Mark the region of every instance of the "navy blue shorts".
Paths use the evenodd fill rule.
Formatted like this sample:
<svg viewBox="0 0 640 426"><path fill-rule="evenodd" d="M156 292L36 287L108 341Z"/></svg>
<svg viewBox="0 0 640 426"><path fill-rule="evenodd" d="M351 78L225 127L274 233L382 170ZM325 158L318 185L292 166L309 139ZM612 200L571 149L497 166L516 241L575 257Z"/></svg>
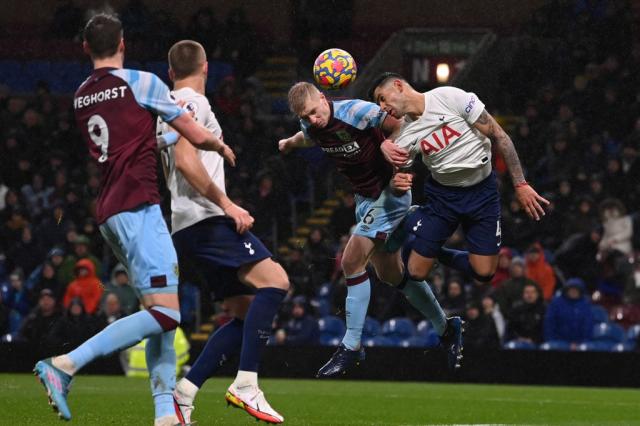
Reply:
<svg viewBox="0 0 640 426"><path fill-rule="evenodd" d="M478 255L496 255L500 249L501 241L501 232L500 221L501 209L495 173L491 173L487 178L475 185L468 187L453 187L441 185L431 178L425 183L425 194L427 198L427 202L411 214L405 222L405 230L415 235L416 239L413 244L413 249L420 255L431 258L436 258L439 250L460 224L464 232L469 252Z"/></svg>
<svg viewBox="0 0 640 426"><path fill-rule="evenodd" d="M240 282L237 276L238 269L245 265L255 263L261 260L272 257L271 253L257 237L250 232L239 234L236 230L234 221L228 217L219 216L206 219L179 231L173 234L174 245L178 254L181 278L192 281L203 280L214 295L214 300L221 300L232 296L255 293L255 289Z"/></svg>

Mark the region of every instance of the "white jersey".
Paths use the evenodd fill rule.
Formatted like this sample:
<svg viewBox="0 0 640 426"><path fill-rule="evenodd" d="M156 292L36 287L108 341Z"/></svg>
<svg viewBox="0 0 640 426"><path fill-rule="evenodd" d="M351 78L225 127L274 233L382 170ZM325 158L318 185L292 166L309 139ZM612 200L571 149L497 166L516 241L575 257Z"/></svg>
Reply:
<svg viewBox="0 0 640 426"><path fill-rule="evenodd" d="M469 93L455 87L441 87L424 93L425 105L424 113L413 122L406 117L395 143L410 152L410 159L407 165L411 164L417 155L421 153L423 162L431 172L433 178L441 185L461 187L471 186L485 179L491 172L491 141L481 133L473 125L484 109L484 105L474 93Z"/></svg>
<svg viewBox="0 0 640 426"><path fill-rule="evenodd" d="M181 173L175 168L175 147L170 145L162 154L164 168L168 187L171 193L172 227L172 233L176 232L212 216L220 216L225 214L221 208L203 196L192 187ZM189 88L183 88L171 92L176 100L182 100L186 102L184 108L193 113L196 121L205 127L222 140L222 130L216 118L206 97ZM211 179L224 193L225 191L224 160L217 152L197 150L197 154ZM158 135L170 131L166 123L159 121L158 126Z"/></svg>

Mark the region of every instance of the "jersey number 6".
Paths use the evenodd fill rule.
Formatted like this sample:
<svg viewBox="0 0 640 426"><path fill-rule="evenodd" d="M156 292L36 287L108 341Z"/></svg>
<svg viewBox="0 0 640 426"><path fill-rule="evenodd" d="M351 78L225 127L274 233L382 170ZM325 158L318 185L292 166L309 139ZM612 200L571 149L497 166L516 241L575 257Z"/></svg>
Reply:
<svg viewBox="0 0 640 426"><path fill-rule="evenodd" d="M363 221L364 224L369 225L373 223L375 219L374 215L373 217L373 212L375 208L372 208L368 210L368 211L365 215L362 221Z"/></svg>

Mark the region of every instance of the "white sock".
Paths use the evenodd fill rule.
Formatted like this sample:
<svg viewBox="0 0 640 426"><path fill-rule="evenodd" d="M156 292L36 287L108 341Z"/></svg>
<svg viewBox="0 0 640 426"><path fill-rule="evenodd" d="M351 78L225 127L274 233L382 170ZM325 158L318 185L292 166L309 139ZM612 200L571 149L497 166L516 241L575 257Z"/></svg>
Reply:
<svg viewBox="0 0 640 426"><path fill-rule="evenodd" d="M185 378L181 378L176 385L176 391L183 397L192 401L194 400L199 388L194 384Z"/></svg>
<svg viewBox="0 0 640 426"><path fill-rule="evenodd" d="M234 384L238 387L243 387L249 385L257 386L258 380L257 372L238 370L238 372Z"/></svg>
<svg viewBox="0 0 640 426"><path fill-rule="evenodd" d="M57 368L70 375L74 375L76 372L75 366L68 355L63 355L52 358L52 362L53 366Z"/></svg>

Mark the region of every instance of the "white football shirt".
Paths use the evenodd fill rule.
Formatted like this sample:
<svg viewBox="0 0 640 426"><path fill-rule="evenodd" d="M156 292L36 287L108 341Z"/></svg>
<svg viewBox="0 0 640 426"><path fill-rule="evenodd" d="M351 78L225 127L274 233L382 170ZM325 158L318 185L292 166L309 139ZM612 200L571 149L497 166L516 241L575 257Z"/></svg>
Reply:
<svg viewBox="0 0 640 426"><path fill-rule="evenodd" d="M225 214L222 209L196 191L175 167L175 146L170 146L162 152L163 164L168 187L171 193L172 227L172 233L176 232L212 216L220 216ZM207 98L190 88L183 88L171 92L175 99L185 101L184 108L194 113L194 119L222 140L222 130L212 110ZM212 181L225 193L224 160L217 152L197 150L198 155ZM159 121L158 126L158 134L169 132L170 130L166 123Z"/></svg>
<svg viewBox="0 0 640 426"><path fill-rule="evenodd" d="M410 159L407 166L411 165L417 155L422 155L422 160L438 183L448 186L464 187L473 185L485 179L491 172L491 141L481 133L473 125L484 109L484 105L474 93L469 93L457 88L444 86L424 93L425 105L424 113L413 122L407 116L395 143L410 152Z"/></svg>

